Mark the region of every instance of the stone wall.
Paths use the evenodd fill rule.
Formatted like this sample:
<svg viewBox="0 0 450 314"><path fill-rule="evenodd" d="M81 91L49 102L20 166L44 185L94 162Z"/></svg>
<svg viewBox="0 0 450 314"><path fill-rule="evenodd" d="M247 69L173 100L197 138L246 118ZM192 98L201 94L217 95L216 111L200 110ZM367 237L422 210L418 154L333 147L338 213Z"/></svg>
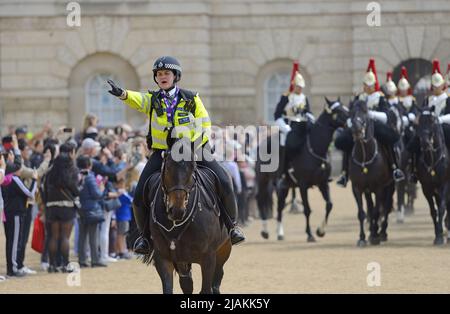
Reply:
<svg viewBox="0 0 450 314"><path fill-rule="evenodd" d="M381 27L368 27L366 21L366 1L335 0L321 1L214 0L204 1L149 1L137 0L79 1L82 10L81 27L67 27L65 1L42 0L25 5L13 0L0 4L0 129L4 131L8 124L28 124L32 130L38 128L49 119L56 125L66 124L78 127L84 110L82 79L101 69L116 73L126 78L128 88L143 90L154 87L151 68L154 59L161 55L173 55L179 58L183 66L182 87L199 91L215 122L227 124L263 122L263 81L272 70L290 68L293 59L300 60L303 73L308 77L307 89L315 114L322 110L323 96L334 98L340 94L346 103L352 94L361 90L361 82L369 57L375 57L380 76L384 81L384 73L409 58L440 58L442 62L450 61L450 2L441 0L423 1L381 1ZM145 117L133 111L127 111L127 119L135 126L142 125Z"/></svg>

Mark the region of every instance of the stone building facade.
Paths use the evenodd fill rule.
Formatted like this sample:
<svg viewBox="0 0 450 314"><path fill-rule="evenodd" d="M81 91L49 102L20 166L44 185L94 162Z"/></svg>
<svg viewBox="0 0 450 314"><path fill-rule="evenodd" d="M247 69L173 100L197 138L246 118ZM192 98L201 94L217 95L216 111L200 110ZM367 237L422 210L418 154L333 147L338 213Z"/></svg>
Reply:
<svg viewBox="0 0 450 314"><path fill-rule="evenodd" d="M152 63L159 55L174 55L181 61L183 68L182 87L199 91L215 123L224 125L265 123L273 120L272 112L281 92L287 89L292 61L298 59L307 82L306 93L310 98L315 113L320 112L324 103L323 96L335 98L339 95L347 102L352 94L361 90L361 80L370 57L375 57L380 78L384 82L385 72L407 65L415 83L427 76L428 64L432 58L440 58L444 71L450 58L450 2L445 0L416 1L412 0L379 1L381 26L368 26L368 1L330 0L319 1L303 0L128 0L78 0L81 11L81 26L67 26L67 0L1 0L0 5L0 125L3 132L8 125L27 125L33 131L49 120L54 125L66 125L79 128L85 112L93 112L100 115L100 124L111 125L126 121L136 127L145 125L145 117L123 106L106 93L105 79L112 77L129 89L143 90L155 88L152 75Z"/></svg>

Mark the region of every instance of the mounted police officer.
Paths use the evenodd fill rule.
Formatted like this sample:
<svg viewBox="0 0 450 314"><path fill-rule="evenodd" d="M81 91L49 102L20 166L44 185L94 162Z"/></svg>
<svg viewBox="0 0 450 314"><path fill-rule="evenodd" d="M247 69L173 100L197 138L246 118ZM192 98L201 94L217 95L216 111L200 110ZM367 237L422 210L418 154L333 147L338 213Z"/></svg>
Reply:
<svg viewBox="0 0 450 314"><path fill-rule="evenodd" d="M399 168L399 162L398 158L394 152L394 144L400 139L399 126L399 116L397 111L389 103L383 93L379 91L379 82L376 74L375 59L371 58L365 75L363 79L363 86L364 92L355 97L354 101L359 100L365 101L369 110L369 117L374 120L374 126L375 136L380 142L386 146L388 154L388 161L393 170L393 177L395 181L400 181L404 179L404 174ZM337 182L338 185L345 187L348 180L348 159L353 147L353 140L350 128L345 128L337 137L335 143L336 147L344 152L343 157L342 173Z"/></svg>
<svg viewBox="0 0 450 314"><path fill-rule="evenodd" d="M298 71L298 63L294 63L293 77L291 80L291 86L292 90L288 93L282 95L274 113L275 124L280 127L280 163L278 175L280 176L279 184L287 186L286 174L289 170L289 162L291 157L300 150L304 143L307 131L312 123L314 123L314 117L311 113L308 98L302 93L305 86L305 81L303 77Z"/></svg>
<svg viewBox="0 0 450 314"><path fill-rule="evenodd" d="M133 209L138 228L142 235L136 242L134 249L137 254L152 254L153 248L150 231L147 225L150 210L144 206L143 201L145 183L150 176L161 169L163 159L162 152L168 148L167 142L168 130L174 127L189 127L192 131L192 126L196 126L194 131L185 132L184 136L189 136L192 142L199 143L205 154L210 150L208 139L208 131L211 127L209 116L198 94L188 90L182 89L177 86L182 74L182 68L177 59L169 56L164 56L157 59L153 65L153 77L160 90L142 93L121 88L112 81L108 81L112 88L109 92L120 99L130 107L148 115L150 119L149 132L147 138L147 144L153 151L139 179L136 189L133 205ZM204 160L209 158L204 158L198 163L208 167L215 172L219 180L218 191L225 211L222 216L225 224L229 230L232 244L236 244L246 240L243 234L236 225L237 204L235 200L231 178L223 167L218 164L216 160Z"/></svg>

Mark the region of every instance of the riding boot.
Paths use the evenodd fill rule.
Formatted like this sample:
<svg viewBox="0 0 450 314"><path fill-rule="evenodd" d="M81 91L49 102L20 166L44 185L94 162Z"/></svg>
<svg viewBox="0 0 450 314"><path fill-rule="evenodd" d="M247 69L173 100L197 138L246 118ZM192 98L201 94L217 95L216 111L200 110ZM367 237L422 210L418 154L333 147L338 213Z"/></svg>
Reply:
<svg viewBox="0 0 450 314"><path fill-rule="evenodd" d="M288 163L287 158L286 147L284 146L280 146L280 156L278 172L277 177L277 181L276 185L278 189L288 188L289 186L287 175L287 165Z"/></svg>
<svg viewBox="0 0 450 314"><path fill-rule="evenodd" d="M242 232L237 225L236 217L237 215L237 205L234 193L224 193L224 191L220 190L220 193L223 205L224 212L225 216L223 220L226 226L229 231L230 236L232 245L235 245L245 241L245 236Z"/></svg>
<svg viewBox="0 0 450 314"><path fill-rule="evenodd" d="M399 162L397 158L397 154L395 154L394 148L395 147L391 146L388 148L390 163L392 165L393 171L393 177L395 182L400 182L404 180L405 178L404 172L400 169L399 164Z"/></svg>
<svg viewBox="0 0 450 314"><path fill-rule="evenodd" d="M338 180L337 180L336 184L345 188L347 184L348 180L348 154L347 152L343 152L342 167L342 173Z"/></svg>
<svg viewBox="0 0 450 314"><path fill-rule="evenodd" d="M146 224L147 219L147 214L145 209L133 203L132 207L135 219L140 235L136 240L133 246L133 249L135 253L143 255L153 255L153 243L150 232L149 228Z"/></svg>

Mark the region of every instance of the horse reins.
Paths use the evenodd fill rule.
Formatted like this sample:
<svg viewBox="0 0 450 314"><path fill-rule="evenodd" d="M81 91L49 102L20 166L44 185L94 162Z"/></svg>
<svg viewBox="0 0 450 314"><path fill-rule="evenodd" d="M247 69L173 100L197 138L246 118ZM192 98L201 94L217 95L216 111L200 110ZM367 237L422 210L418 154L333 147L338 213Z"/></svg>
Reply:
<svg viewBox="0 0 450 314"><path fill-rule="evenodd" d="M352 153L352 161L357 165L362 168L364 173L368 173L367 166L371 164L375 161L375 160L378 154L378 144L376 140L375 141L373 137L367 139L365 138L358 140L358 141L361 145L363 156L363 161L361 162L357 161L355 155L355 148L353 148ZM373 156L367 161L365 161L366 157L366 155L365 144L369 142L369 141L373 140L375 146Z"/></svg>

